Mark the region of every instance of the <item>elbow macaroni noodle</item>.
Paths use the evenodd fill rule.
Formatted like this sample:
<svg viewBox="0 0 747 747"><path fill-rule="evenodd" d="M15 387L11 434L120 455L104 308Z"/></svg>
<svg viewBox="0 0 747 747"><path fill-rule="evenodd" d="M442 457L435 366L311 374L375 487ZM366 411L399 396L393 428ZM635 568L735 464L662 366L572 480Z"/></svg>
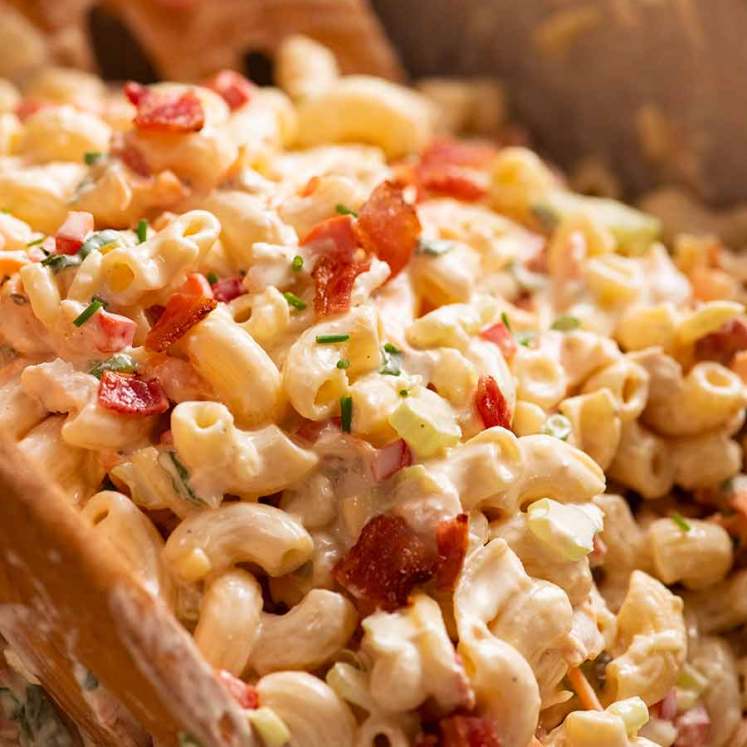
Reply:
<svg viewBox="0 0 747 747"><path fill-rule="evenodd" d="M277 52L277 90L240 87L225 99L206 85L156 84L144 94L199 108L202 126L133 122L133 107L93 76L49 68L20 90L0 81L0 429L59 486L101 551L117 553L135 580L174 611L215 673L249 682L260 702L246 714L263 747L468 746L468 729L485 729L501 747L727 747L747 743L744 630L747 625L747 477L743 472L747 327L741 282L722 283L724 294L703 293L698 277L738 265L738 258L711 238L679 237L670 258L654 218L614 201L575 194L529 149L453 140L454 127L480 132L503 121L501 90L488 81L424 81L419 91L365 75L341 75L332 53L315 41L293 36ZM377 209L384 181L397 200ZM26 116L16 116L26 102L43 103Z"/></svg>

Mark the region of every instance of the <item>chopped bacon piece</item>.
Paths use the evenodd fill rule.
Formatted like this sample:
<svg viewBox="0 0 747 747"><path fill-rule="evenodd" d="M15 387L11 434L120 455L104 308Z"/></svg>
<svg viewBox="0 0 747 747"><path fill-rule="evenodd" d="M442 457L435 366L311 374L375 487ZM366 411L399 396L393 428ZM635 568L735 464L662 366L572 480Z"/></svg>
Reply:
<svg viewBox="0 0 747 747"><path fill-rule="evenodd" d="M213 287L202 273L190 273L182 285L176 292L192 296L211 298L214 296Z"/></svg>
<svg viewBox="0 0 747 747"><path fill-rule="evenodd" d="M147 320L150 325L153 326L156 324L163 314L165 310L164 306L159 304L155 304L143 309Z"/></svg>
<svg viewBox="0 0 747 747"><path fill-rule="evenodd" d="M326 220L314 227L301 243L305 246L309 246L319 253L311 275L315 283L315 310L320 317L345 312L350 308L350 302L353 285L357 276L369 268L369 260L364 257L358 258L356 250L357 245L352 218L348 215L336 217Z"/></svg>
<svg viewBox="0 0 747 747"><path fill-rule="evenodd" d="M205 123L204 111L201 102L193 90L187 90L178 94L160 92L134 82L127 82L124 87L124 93L137 110L134 123L139 130L160 132L183 133L197 132L202 129Z"/></svg>
<svg viewBox="0 0 747 747"><path fill-rule="evenodd" d="M93 317L96 326L90 327L95 330L94 343L99 351L107 353L118 352L132 344L137 327L136 323L127 317L109 312L101 309Z"/></svg>
<svg viewBox="0 0 747 747"><path fill-rule="evenodd" d="M139 176L146 178L151 177L151 170L146 158L140 149L133 144L125 140L121 147L113 148L112 152L117 155L126 166Z"/></svg>
<svg viewBox="0 0 747 747"><path fill-rule="evenodd" d="M456 714L445 718L438 723L441 734L441 747L501 747L501 743L496 733L495 725L489 718L473 715Z"/></svg>
<svg viewBox="0 0 747 747"><path fill-rule="evenodd" d="M695 356L700 360L713 360L728 365L736 353L747 349L747 323L741 319L735 318L726 322L718 330L699 339L695 345Z"/></svg>
<svg viewBox="0 0 747 747"><path fill-rule="evenodd" d="M391 611L407 604L410 593L415 586L426 582L434 575L436 559L402 517L389 514L381 514L370 520L364 527L356 543L332 570L335 580L360 602L363 608L372 609L379 607Z"/></svg>
<svg viewBox="0 0 747 747"><path fill-rule="evenodd" d="M662 700L652 705L650 709L652 715L663 720L673 722L677 713L677 702L676 691L673 687Z"/></svg>
<svg viewBox="0 0 747 747"><path fill-rule="evenodd" d="M395 276L405 268L416 249L421 231L421 226L414 207L404 200L401 188L392 182L386 181L376 187L360 210L355 230L358 239L364 248L389 264L392 276Z"/></svg>
<svg viewBox="0 0 747 747"><path fill-rule="evenodd" d="M673 747L706 747L709 743L709 737L711 721L708 713L703 705L698 705L681 714L674 722L677 729L677 738Z"/></svg>
<svg viewBox="0 0 747 747"><path fill-rule="evenodd" d="M430 726L430 730L437 729L437 733L421 733L417 738L415 743L416 747L501 747L501 742L496 733L495 723L488 718L468 713L455 713L439 720L437 726Z"/></svg>
<svg viewBox="0 0 747 747"><path fill-rule="evenodd" d="M484 376L479 379L475 399L476 407L486 429L497 425L510 429L511 415L507 402L496 381L492 376Z"/></svg>
<svg viewBox="0 0 747 747"><path fill-rule="evenodd" d="M42 101L37 99L27 98L23 98L18 104L15 109L16 116L23 122L40 110L54 106L51 102Z"/></svg>
<svg viewBox="0 0 747 747"><path fill-rule="evenodd" d="M504 357L509 360L514 356L517 350L517 345L515 339L504 322L498 322L480 333L482 338L494 343L499 347Z"/></svg>
<svg viewBox="0 0 747 747"><path fill-rule="evenodd" d="M219 94L225 101L232 111L239 108L251 100L254 95L256 87L249 80L239 73L233 70L226 69L218 72L206 81L204 85Z"/></svg>
<svg viewBox="0 0 747 747"><path fill-rule="evenodd" d="M382 448L377 450L376 454L372 463L372 471L375 481L381 481L387 479L401 469L412 464L412 453L406 442L402 439L400 439Z"/></svg>
<svg viewBox="0 0 747 747"><path fill-rule="evenodd" d="M168 409L169 404L158 379L145 380L136 376L119 374L111 371L105 371L102 375L98 392L98 402L103 407L120 413L145 416L163 413Z"/></svg>
<svg viewBox="0 0 747 747"><path fill-rule="evenodd" d="M453 519L439 522L436 529L436 540L439 559L436 577L436 583L439 589L452 589L455 585L462 568L463 563L468 547L468 515L460 514Z"/></svg>
<svg viewBox="0 0 747 747"><path fill-rule="evenodd" d="M187 292L177 292L170 297L161 315L146 336L145 343L146 349L158 352L164 352L177 340L183 336L189 329L200 321L212 311L217 305L217 301L213 298L194 294Z"/></svg>
<svg viewBox="0 0 747 747"><path fill-rule="evenodd" d="M256 688L236 677L226 670L219 670L216 677L242 708L247 709L256 709L259 705L259 697Z"/></svg>
<svg viewBox="0 0 747 747"><path fill-rule="evenodd" d="M217 301L228 302L248 292L243 285L242 278L238 276L220 279L212 285L213 294Z"/></svg>
<svg viewBox="0 0 747 747"><path fill-rule="evenodd" d="M415 179L421 191L443 194L465 201L473 201L481 199L487 193L488 181L487 171L498 150L489 143L440 139L433 142L423 153L415 171Z"/></svg>
<svg viewBox="0 0 747 747"><path fill-rule="evenodd" d="M79 211L70 211L62 225L58 229L55 235L56 253L70 255L75 254L81 247L86 237L94 229L94 219L91 213Z"/></svg>

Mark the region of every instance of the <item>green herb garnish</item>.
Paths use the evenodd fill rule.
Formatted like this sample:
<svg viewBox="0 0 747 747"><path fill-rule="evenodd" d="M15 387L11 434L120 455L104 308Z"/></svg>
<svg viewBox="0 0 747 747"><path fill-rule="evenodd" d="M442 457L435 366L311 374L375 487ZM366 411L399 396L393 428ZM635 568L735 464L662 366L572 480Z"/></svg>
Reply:
<svg viewBox="0 0 747 747"><path fill-rule="evenodd" d="M405 397L409 396L409 390L407 389L400 389L399 392L398 391L400 397Z"/></svg>
<svg viewBox="0 0 747 747"><path fill-rule="evenodd" d="M551 326L553 330L565 332L574 330L580 327L581 323L579 319L573 316L567 315L562 315L555 320Z"/></svg>
<svg viewBox="0 0 747 747"><path fill-rule="evenodd" d="M26 247L32 247L41 244L45 239L45 237L41 237L39 238L31 241L26 244Z"/></svg>
<svg viewBox="0 0 747 747"><path fill-rule="evenodd" d="M206 278L211 286L218 282L219 278L217 274L214 272L208 272L206 276Z"/></svg>
<svg viewBox="0 0 747 747"><path fill-rule="evenodd" d="M92 234L81 246L76 255L82 260L86 258L91 252L95 250L99 251L103 246L120 241L120 235L117 231L110 229L106 229Z"/></svg>
<svg viewBox="0 0 747 747"><path fill-rule="evenodd" d="M552 436L561 440L566 441L572 432L572 426L570 420L565 416L561 414L554 414L547 419L542 430L544 434Z"/></svg>
<svg viewBox="0 0 747 747"><path fill-rule="evenodd" d="M358 218L358 213L355 211L340 203L338 203L335 208L336 212L341 215L349 215L355 218Z"/></svg>
<svg viewBox="0 0 747 747"><path fill-rule="evenodd" d="M340 399L341 426L342 432L350 433L352 424L353 401L351 396L345 396Z"/></svg>
<svg viewBox="0 0 747 747"><path fill-rule="evenodd" d="M295 294L286 290L283 295L288 304L292 307L298 310L302 310L306 309L307 305L304 301Z"/></svg>
<svg viewBox="0 0 747 747"><path fill-rule="evenodd" d="M675 512L670 517L675 524L681 531L686 533L691 530L691 526L683 516L679 513Z"/></svg>
<svg viewBox="0 0 747 747"><path fill-rule="evenodd" d="M504 325L509 332L511 332L511 325L508 317L505 311L501 313L501 320Z"/></svg>
<svg viewBox="0 0 747 747"><path fill-rule="evenodd" d="M147 237L148 225L148 221L144 219L140 219L137 224L136 230L136 234L138 239L138 243L142 243L146 241Z"/></svg>
<svg viewBox="0 0 747 747"><path fill-rule="evenodd" d="M538 222L543 230L550 232L556 228L559 222L558 213L547 205L537 204L530 208L532 214Z"/></svg>
<svg viewBox="0 0 747 747"><path fill-rule="evenodd" d="M520 332L522 333L517 333L516 338L518 344L524 347L529 347L534 339L535 334L531 332Z"/></svg>
<svg viewBox="0 0 747 747"><path fill-rule="evenodd" d="M94 297L88 306L83 311L82 313L73 320L73 324L77 327L83 326L94 314L105 306L107 303L100 298Z"/></svg>
<svg viewBox="0 0 747 747"><path fill-rule="evenodd" d="M292 271L296 272L300 272L302 270L304 262L303 257L296 255L293 259L291 263L291 267Z"/></svg>
<svg viewBox="0 0 747 747"><path fill-rule="evenodd" d="M112 371L118 373L133 373L136 369L136 364L131 356L123 353L117 353L107 360L101 361L93 365L89 371L89 373L100 379L105 371Z"/></svg>
<svg viewBox="0 0 747 747"><path fill-rule="evenodd" d="M348 341L350 338L350 334L330 334L328 335L319 335L315 337L317 344L332 344L344 342Z"/></svg>
<svg viewBox="0 0 747 747"><path fill-rule="evenodd" d="M206 504L204 500L197 495L191 486L189 480L189 471L180 461L175 452L171 451L161 453L157 462L164 468L171 478L172 484L175 490L180 497L192 504L204 507Z"/></svg>
<svg viewBox="0 0 747 747"><path fill-rule="evenodd" d="M420 238L416 250L416 254L422 254L432 256L440 256L450 251L454 248L454 244L450 241L438 239L431 239L431 240Z"/></svg>
<svg viewBox="0 0 747 747"><path fill-rule="evenodd" d="M52 254L41 261L41 265L49 267L55 274L71 267L78 267L81 263L80 256L76 255Z"/></svg>
<svg viewBox="0 0 747 747"><path fill-rule="evenodd" d="M338 369L342 369L344 370L349 368L350 366L350 361L347 359L341 359L337 362L336 366Z"/></svg>
<svg viewBox="0 0 747 747"><path fill-rule="evenodd" d="M382 365L379 372L384 375L390 375L397 376L401 374L401 352L397 347L390 343L385 343L382 349Z"/></svg>
<svg viewBox="0 0 747 747"><path fill-rule="evenodd" d="M83 159L86 165L92 166L93 165L103 158L103 153L95 151L90 151L84 153Z"/></svg>

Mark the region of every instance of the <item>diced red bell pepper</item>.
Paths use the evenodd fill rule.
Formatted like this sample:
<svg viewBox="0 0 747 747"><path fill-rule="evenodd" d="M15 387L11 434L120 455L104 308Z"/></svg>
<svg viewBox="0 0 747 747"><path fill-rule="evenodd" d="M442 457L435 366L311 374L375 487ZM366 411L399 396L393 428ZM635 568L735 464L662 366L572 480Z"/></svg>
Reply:
<svg viewBox="0 0 747 747"><path fill-rule="evenodd" d="M80 248L88 234L92 232L94 227L94 219L92 214L88 212L78 211L70 211L62 225L58 229L55 235L56 253L70 255L75 254Z"/></svg>
<svg viewBox="0 0 747 747"><path fill-rule="evenodd" d="M494 343L499 347L504 357L509 360L514 356L517 350L517 344L512 334L503 322L499 322L482 331L480 334L482 338Z"/></svg>

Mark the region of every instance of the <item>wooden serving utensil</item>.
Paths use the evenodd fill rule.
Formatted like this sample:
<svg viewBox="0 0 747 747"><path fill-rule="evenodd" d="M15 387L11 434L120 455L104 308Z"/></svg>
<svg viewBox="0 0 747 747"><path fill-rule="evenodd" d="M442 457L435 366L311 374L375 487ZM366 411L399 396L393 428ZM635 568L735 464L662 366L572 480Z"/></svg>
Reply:
<svg viewBox="0 0 747 747"><path fill-rule="evenodd" d="M6 438L0 437L0 632L92 744L102 747L146 747L152 734L164 745L174 745L179 732L192 734L203 747L253 747L257 744L240 709L215 677L191 639L163 603L138 584L106 541L87 525L55 485L45 478L43 464L35 464ZM86 670L91 671L107 693L108 706L102 709L80 684Z"/></svg>

